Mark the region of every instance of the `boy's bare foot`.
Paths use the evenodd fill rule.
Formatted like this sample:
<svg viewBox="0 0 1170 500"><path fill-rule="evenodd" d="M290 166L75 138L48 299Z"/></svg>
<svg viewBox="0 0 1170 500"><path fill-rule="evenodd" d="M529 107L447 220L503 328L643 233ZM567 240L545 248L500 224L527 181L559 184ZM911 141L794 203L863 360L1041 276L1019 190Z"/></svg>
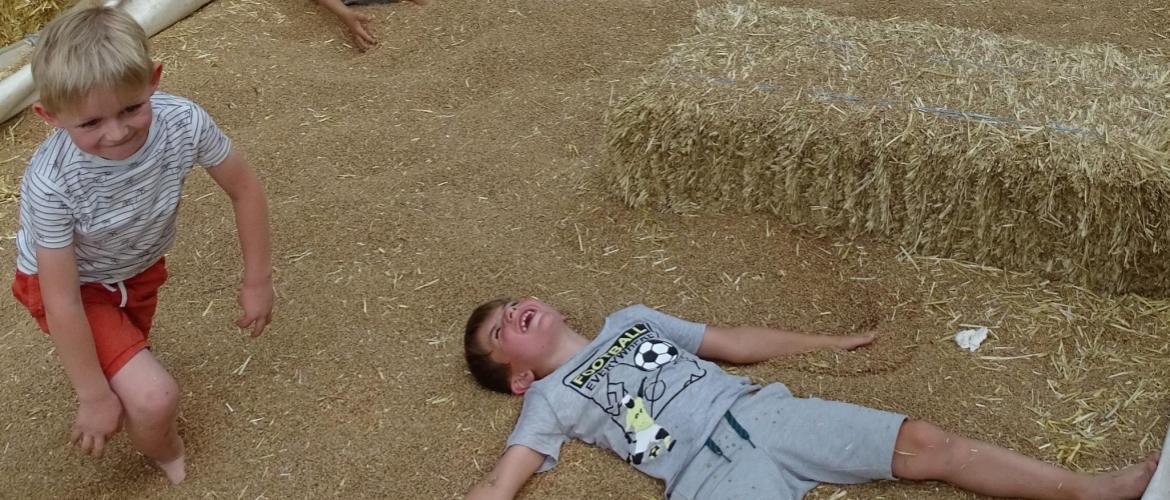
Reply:
<svg viewBox="0 0 1170 500"><path fill-rule="evenodd" d="M158 466L162 469L168 480L173 484L179 484L186 478L185 463L185 456L181 453L176 459L166 462L157 462Z"/></svg>
<svg viewBox="0 0 1170 500"><path fill-rule="evenodd" d="M1120 500L1137 499L1142 496L1156 469L1159 459L1157 453L1141 463L1135 464L1115 472L1093 476L1082 498L1087 499L1116 499Z"/></svg>

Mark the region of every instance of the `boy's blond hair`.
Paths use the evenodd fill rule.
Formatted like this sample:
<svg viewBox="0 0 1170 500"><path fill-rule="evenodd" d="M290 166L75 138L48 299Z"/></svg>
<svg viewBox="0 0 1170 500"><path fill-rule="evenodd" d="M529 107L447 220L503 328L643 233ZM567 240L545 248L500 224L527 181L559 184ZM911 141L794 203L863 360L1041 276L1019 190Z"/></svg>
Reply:
<svg viewBox="0 0 1170 500"><path fill-rule="evenodd" d="M130 15L119 9L97 5L70 11L46 25L32 57L32 71L41 104L50 112L70 111L81 104L91 91L103 89L122 90L149 85L154 66L150 53L148 38L144 30Z"/></svg>

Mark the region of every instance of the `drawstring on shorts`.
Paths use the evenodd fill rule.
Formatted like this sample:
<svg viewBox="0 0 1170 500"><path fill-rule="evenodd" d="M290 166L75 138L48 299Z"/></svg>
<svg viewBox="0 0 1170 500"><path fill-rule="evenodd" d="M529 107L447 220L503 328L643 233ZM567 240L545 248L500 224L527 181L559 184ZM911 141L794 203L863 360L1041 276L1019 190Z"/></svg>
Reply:
<svg viewBox="0 0 1170 500"><path fill-rule="evenodd" d="M705 445L711 452L729 462L731 462L730 458L726 457L722 450L711 438L707 438Z"/></svg>
<svg viewBox="0 0 1170 500"><path fill-rule="evenodd" d="M110 291L119 291L121 299L120 300L119 308L125 308L128 299L127 295L127 291L123 281L119 281L115 283L116 287L105 283L100 283L103 287Z"/></svg>
<svg viewBox="0 0 1170 500"><path fill-rule="evenodd" d="M730 411L725 413L724 418L729 424L738 436L746 441L754 448L757 446L751 441L750 435L745 428L742 427L734 417Z"/></svg>
<svg viewBox="0 0 1170 500"><path fill-rule="evenodd" d="M728 423L737 436L746 441L754 448L757 446L751 440L750 435L746 429L737 421L730 411L727 411L723 417ZM704 446L717 456L726 460L730 463L731 459L726 456L721 448L709 436L704 444Z"/></svg>

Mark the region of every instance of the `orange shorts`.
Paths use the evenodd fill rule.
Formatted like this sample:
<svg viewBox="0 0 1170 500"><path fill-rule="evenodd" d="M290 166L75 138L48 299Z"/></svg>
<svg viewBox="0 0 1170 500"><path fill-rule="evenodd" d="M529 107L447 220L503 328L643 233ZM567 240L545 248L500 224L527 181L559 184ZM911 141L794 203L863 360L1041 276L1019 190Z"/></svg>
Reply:
<svg viewBox="0 0 1170 500"><path fill-rule="evenodd" d="M124 288L100 283L83 283L80 288L81 297L88 322L90 326L98 358L104 374L108 380L140 351L149 347L148 338L157 304L158 290L167 278L165 259L161 259L144 271L123 282ZM38 275L28 275L18 271L12 286L13 296L27 308L43 331L50 335Z"/></svg>

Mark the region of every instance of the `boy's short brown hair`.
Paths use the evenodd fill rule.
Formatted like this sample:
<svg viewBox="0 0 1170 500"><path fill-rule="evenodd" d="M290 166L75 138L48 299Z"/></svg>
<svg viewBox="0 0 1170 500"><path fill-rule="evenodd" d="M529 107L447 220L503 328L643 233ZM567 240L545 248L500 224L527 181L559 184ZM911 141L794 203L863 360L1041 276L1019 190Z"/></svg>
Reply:
<svg viewBox="0 0 1170 500"><path fill-rule="evenodd" d="M129 89L149 85L154 66L150 53L148 37L142 27L128 14L117 8L96 5L70 11L47 24L42 31L32 58L32 73L41 104L50 112L69 111L82 104L91 91L102 89Z"/></svg>
<svg viewBox="0 0 1170 500"><path fill-rule="evenodd" d="M502 307L508 303L508 299L501 298L480 305L471 314L466 324L464 344L465 356L469 370L478 384L490 390L506 394L512 394L509 380L510 372L510 366L506 364L497 362L490 358L490 351L485 350L476 333L483 325L492 312Z"/></svg>

